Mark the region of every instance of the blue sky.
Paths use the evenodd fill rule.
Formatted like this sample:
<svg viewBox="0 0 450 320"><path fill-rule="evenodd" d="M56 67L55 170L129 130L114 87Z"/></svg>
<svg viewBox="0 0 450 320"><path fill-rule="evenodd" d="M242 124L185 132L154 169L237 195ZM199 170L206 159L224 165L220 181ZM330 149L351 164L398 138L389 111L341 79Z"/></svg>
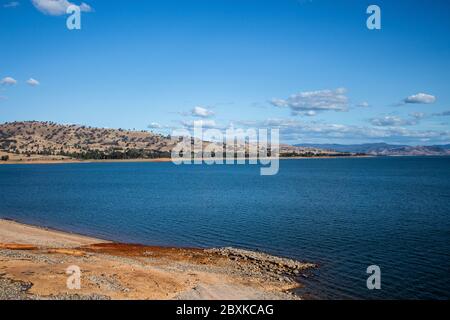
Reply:
<svg viewBox="0 0 450 320"><path fill-rule="evenodd" d="M195 120L201 120L208 127L224 128L232 124L236 127L278 127L283 141L291 143L345 143L378 142L417 144L437 144L450 143L450 100L449 83L450 61L450 2L433 0L423 1L230 0L126 1L84 0L81 30L67 30L66 25L67 16L63 11L69 2L65 0L0 0L0 122L20 120L47 120L62 123L77 123L100 127L145 129L169 133L172 129L189 125ZM381 30L369 30L366 26L366 7L376 3L381 9Z"/></svg>

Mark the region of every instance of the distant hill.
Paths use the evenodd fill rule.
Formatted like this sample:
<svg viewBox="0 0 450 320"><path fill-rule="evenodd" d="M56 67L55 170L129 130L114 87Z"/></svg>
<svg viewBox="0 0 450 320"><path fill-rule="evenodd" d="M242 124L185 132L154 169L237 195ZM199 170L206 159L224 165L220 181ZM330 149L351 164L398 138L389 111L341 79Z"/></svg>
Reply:
<svg viewBox="0 0 450 320"><path fill-rule="evenodd" d="M396 147L405 147L402 145L391 145L384 143L370 143L366 144L354 144L350 145L336 144L296 144L295 146L313 147L318 148L343 152L366 153L387 148Z"/></svg>
<svg viewBox="0 0 450 320"><path fill-rule="evenodd" d="M170 157L170 152L175 142L168 137L145 131L133 131L118 129L95 128L81 125L62 125L51 122L26 121L28 122L16 122L0 124L0 150L11 153L29 156L34 155L41 155L45 156L54 155L86 159L112 159L147 158Z"/></svg>
<svg viewBox="0 0 450 320"><path fill-rule="evenodd" d="M450 145L421 146L396 145L392 145L384 143L369 143L365 144L354 144L350 145L336 144L298 144L295 146L312 147L342 152L361 153L380 156L383 155L389 156L400 155L418 156L423 155L450 155Z"/></svg>
<svg viewBox="0 0 450 320"><path fill-rule="evenodd" d="M169 136L165 136L147 131L135 131L120 129L97 128L81 125L63 125L50 122L27 121L0 124L0 157L8 156L8 160L36 160L37 158L54 160L69 159L137 159L160 158L170 158L173 147L178 143L178 139L173 139ZM345 156L348 154L332 151L328 151L313 147L297 147L289 145L280 145L280 156L301 156L305 157L318 156ZM203 141L204 147L212 142Z"/></svg>

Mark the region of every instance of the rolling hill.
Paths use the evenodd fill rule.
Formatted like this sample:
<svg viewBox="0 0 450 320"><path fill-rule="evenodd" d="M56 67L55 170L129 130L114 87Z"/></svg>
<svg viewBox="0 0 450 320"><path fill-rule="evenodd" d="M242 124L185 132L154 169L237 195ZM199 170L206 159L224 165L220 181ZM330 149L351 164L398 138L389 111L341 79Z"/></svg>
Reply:
<svg viewBox="0 0 450 320"><path fill-rule="evenodd" d="M369 143L365 144L354 144L350 145L336 144L299 144L295 146L314 147L329 150L339 151L340 152L363 153L368 155L381 156L409 156L450 155L450 145L417 146L401 145L392 145L384 143Z"/></svg>
<svg viewBox="0 0 450 320"><path fill-rule="evenodd" d="M81 125L63 125L52 122L24 121L22 122L13 122L0 124L0 155L11 160L28 160L44 159L52 160L81 159L85 160L96 159L144 159L169 158L173 147L178 143L179 139L147 131L136 131L121 129L98 128ZM328 151L313 147L299 147L282 144L279 152L283 156L331 156L348 155L339 152ZM204 146L208 145L212 142L202 141Z"/></svg>

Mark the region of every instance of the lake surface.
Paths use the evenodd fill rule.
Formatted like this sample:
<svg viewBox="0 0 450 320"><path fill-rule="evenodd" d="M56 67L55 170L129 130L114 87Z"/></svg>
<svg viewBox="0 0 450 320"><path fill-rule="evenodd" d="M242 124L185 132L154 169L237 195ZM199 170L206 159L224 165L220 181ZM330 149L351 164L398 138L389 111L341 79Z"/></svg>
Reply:
<svg viewBox="0 0 450 320"><path fill-rule="evenodd" d="M261 250L274 254L317 263L321 266L306 279L300 279L306 286L298 292L312 298L450 299L450 157L400 157L395 158L374 158L281 160L279 173L275 176L259 176L259 166L251 165L186 165L176 166L171 163L109 163L0 166L0 217L118 241L155 245L199 247L230 246ZM381 269L381 290L368 290L366 268L370 265L378 265Z"/></svg>

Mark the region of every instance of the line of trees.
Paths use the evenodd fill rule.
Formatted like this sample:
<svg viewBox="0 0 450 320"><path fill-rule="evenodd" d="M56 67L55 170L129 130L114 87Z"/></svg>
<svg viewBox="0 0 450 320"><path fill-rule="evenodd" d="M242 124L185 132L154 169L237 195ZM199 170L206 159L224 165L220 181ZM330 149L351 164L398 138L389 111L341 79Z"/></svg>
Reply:
<svg viewBox="0 0 450 320"><path fill-rule="evenodd" d="M81 152L77 152L73 153L69 152L60 152L59 155L84 160L103 160L136 159L143 159L170 158L171 155L170 152L152 151L147 151L140 149L130 149L125 151L110 150L112 151L89 150Z"/></svg>
<svg viewBox="0 0 450 320"><path fill-rule="evenodd" d="M322 153L304 152L306 153L282 153L281 152L280 157L342 157L351 156L355 155L355 154L343 152L341 153L330 153L326 154Z"/></svg>

